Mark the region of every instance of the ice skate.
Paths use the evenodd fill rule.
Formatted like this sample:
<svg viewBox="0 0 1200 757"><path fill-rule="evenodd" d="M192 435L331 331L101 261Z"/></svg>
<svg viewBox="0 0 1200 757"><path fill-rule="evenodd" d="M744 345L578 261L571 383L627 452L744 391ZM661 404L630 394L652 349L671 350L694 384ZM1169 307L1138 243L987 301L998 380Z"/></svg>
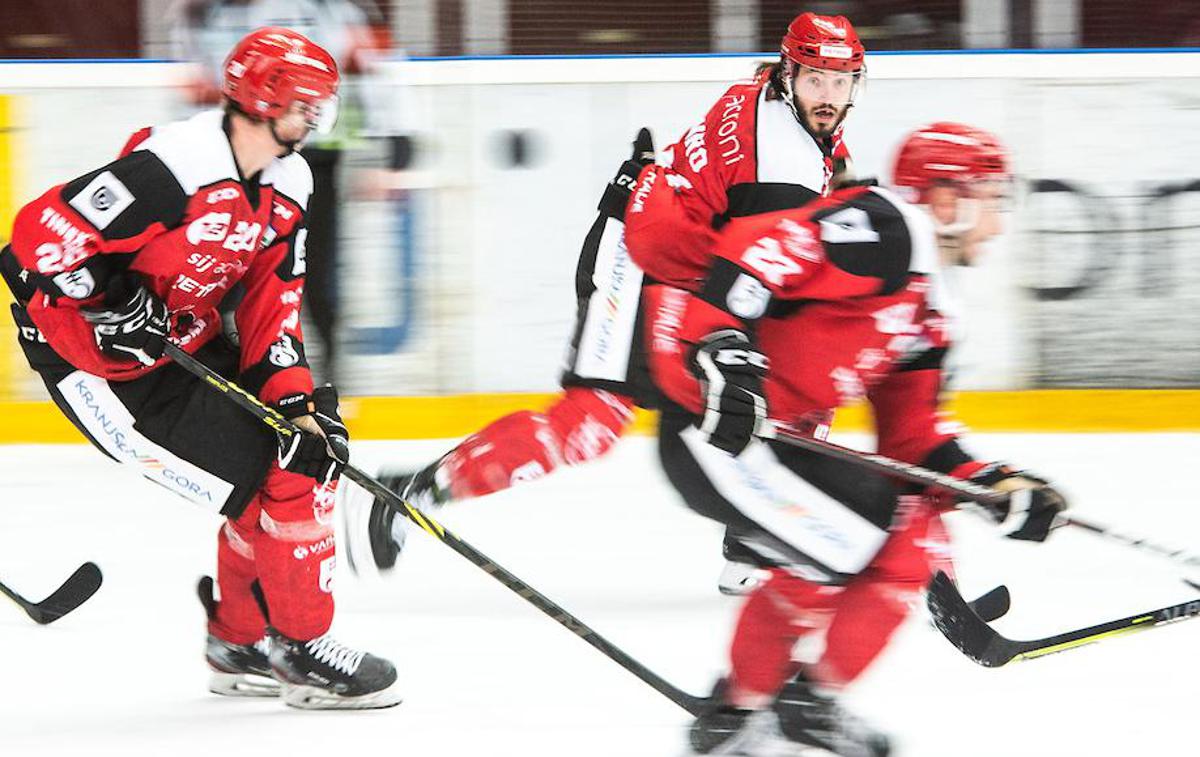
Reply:
<svg viewBox="0 0 1200 757"><path fill-rule="evenodd" d="M832 697L817 690L815 686L801 674L783 687L772 706L772 710L778 719L778 726L783 737L793 744L794 751L785 751L780 754L805 755L835 755L839 757L887 757L891 750L888 737L872 728L859 718L846 710Z"/></svg>
<svg viewBox="0 0 1200 757"><path fill-rule="evenodd" d="M269 639L265 636L253 644L245 645L234 644L208 634L206 646L206 659L212 671L209 681L209 692L225 696L252 697L278 697L281 691L280 683L273 678L268 658Z"/></svg>
<svg viewBox="0 0 1200 757"><path fill-rule="evenodd" d="M287 705L302 709L380 709L398 705L402 700L395 688L397 677L396 668L386 659L347 647L326 634L307 641L291 639L272 630L269 634L271 645L269 656L270 666L276 678L282 682L282 696Z"/></svg>
<svg viewBox="0 0 1200 757"><path fill-rule="evenodd" d="M721 678L714 687L708 707L698 715L689 728L688 737L689 749L684 753L686 757L705 755L743 755L747 757L770 754L770 749L782 739L775 724L775 714L769 711L756 711L737 708L725 702L726 680Z"/></svg>
<svg viewBox="0 0 1200 757"><path fill-rule="evenodd" d="M209 633L206 642L206 659L211 671L209 683L209 691L218 695L248 697L274 697L280 695L281 687L273 677L268 659L269 639L265 636L251 644L236 644L219 638ZM198 583L197 592L209 620L215 617L217 602L214 597L212 577L203 576Z"/></svg>
<svg viewBox="0 0 1200 757"><path fill-rule="evenodd" d="M718 589L722 594L730 596L744 596L750 594L765 581L769 573L755 565L732 560L728 560L718 578Z"/></svg>
<svg viewBox="0 0 1200 757"><path fill-rule="evenodd" d="M408 519L360 487L344 485L346 492L341 510L344 515L346 552L352 573L360 577L385 575L394 568L406 542ZM379 482L424 513L429 513L441 506L445 499L434 481L435 464L417 472L383 472L378 477Z"/></svg>

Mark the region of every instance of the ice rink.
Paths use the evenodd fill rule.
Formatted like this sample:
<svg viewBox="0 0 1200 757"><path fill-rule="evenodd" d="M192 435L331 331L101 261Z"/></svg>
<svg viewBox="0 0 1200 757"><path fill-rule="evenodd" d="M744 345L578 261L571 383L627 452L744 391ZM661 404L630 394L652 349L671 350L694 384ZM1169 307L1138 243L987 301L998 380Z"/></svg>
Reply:
<svg viewBox="0 0 1200 757"><path fill-rule="evenodd" d="M352 713L294 711L270 700L230 700L206 693L203 613L193 591L198 576L214 571L217 518L118 468L84 445L3 449L0 579L36 601L47 595L84 559L100 563L106 582L94 599L52 626L37 627L13 603L0 599L0 755L150 755L224 757L247 755L646 757L681 753L688 715L447 548L422 533L413 533L399 569L385 582L355 583L341 565L335 634L349 644L388 656L399 666L405 702L392 710ZM699 695L724 667L726 643L738 600L718 595L720 529L686 510L659 475L650 439L633 437L603 461L439 513L449 528L668 679ZM899 755L920 756L1196 754L1194 718L1200 699L1200 622L1185 623L995 670L980 668L955 651L919 613L851 693L851 705L897 738ZM1186 600L1191 592L1170 563L1085 533L1060 531L1044 547L1002 540L970 514L951 515L963 592L970 596L1004 582L1013 590L1013 610L996 627L1011 637L1042 636ZM1076 514L1171 544L1195 549L1200 531L1200 507L1190 475L1200 459L1200 435L996 435L970 437L979 456L1002 458L1052 478L1071 496ZM400 465L423 463L449 446L444 441L355 444L356 463L367 469L385 460Z"/></svg>

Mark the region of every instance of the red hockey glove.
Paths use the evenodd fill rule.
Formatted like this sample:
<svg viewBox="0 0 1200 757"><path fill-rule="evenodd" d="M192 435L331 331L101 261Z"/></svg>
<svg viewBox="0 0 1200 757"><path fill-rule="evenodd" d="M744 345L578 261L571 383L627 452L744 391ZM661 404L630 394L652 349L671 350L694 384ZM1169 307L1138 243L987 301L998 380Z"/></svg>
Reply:
<svg viewBox="0 0 1200 757"><path fill-rule="evenodd" d="M283 397L276 406L282 414L302 429L302 433L279 437L279 463L281 468L308 476L322 482L327 482L338 476L350 457L348 431L339 414L337 392L330 384L316 389L311 396L300 394Z"/></svg>
<svg viewBox="0 0 1200 757"><path fill-rule="evenodd" d="M1055 525L1056 517L1068 508L1066 498L1046 480L1026 472L1014 470L1002 465L991 465L970 477L972 481L1010 494L1007 510L995 512L994 516L999 526L1007 531L1005 535L1010 538L1040 542L1045 540Z"/></svg>
<svg viewBox="0 0 1200 757"><path fill-rule="evenodd" d="M768 359L755 346L747 334L737 329L725 329L709 334L698 343L692 356L691 367L701 384L705 408L698 427L709 443L733 455L739 455L760 431L767 418L767 406L764 388L764 379L768 370Z"/></svg>

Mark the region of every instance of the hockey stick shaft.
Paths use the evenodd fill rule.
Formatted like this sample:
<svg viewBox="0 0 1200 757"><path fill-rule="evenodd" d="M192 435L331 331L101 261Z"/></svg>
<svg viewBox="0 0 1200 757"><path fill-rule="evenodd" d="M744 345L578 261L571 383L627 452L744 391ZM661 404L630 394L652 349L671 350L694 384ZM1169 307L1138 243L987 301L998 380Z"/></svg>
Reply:
<svg viewBox="0 0 1200 757"><path fill-rule="evenodd" d="M51 623L74 610L85 602L99 589L102 583L102 575L100 569L94 563L88 562L81 565L51 594L40 602L32 602L1 582L0 591L16 603L36 622L43 625Z"/></svg>
<svg viewBox="0 0 1200 757"><path fill-rule="evenodd" d="M781 426L776 426L769 437L791 445L860 465L865 468L914 483L950 492L970 500L991 506L1002 506L1009 496L994 489L951 477L919 466L906 463L881 455L854 450L801 434ZM1074 516L1062 518L1061 525L1073 527L1174 561L1190 568L1200 568L1200 554L1151 542L1139 536L1123 533L1105 525Z"/></svg>
<svg viewBox="0 0 1200 757"><path fill-rule="evenodd" d="M1111 527L1081 518L1072 516L1065 518L1065 525L1087 531L1112 541L1124 544L1131 547L1169 559L1189 568L1200 569L1200 554L1151 542L1141 537L1116 531Z"/></svg>
<svg viewBox="0 0 1200 757"><path fill-rule="evenodd" d="M870 470L914 483L955 494L965 499L996 508L1004 507L1009 495L1000 491L878 454L864 452L841 446L800 433L784 426L776 425L764 438L779 440L787 445L820 453L833 458L853 463Z"/></svg>
<svg viewBox="0 0 1200 757"><path fill-rule="evenodd" d="M444 527L433 518L419 511L372 477L352 465L346 465L343 475L409 518L429 534L475 565L610 659L685 710L694 715L699 713L707 700L687 693L665 680L598 633L569 612L530 586ZM236 384L224 378L170 342L165 345L165 355L257 417L273 430L285 437L302 432L275 410Z"/></svg>

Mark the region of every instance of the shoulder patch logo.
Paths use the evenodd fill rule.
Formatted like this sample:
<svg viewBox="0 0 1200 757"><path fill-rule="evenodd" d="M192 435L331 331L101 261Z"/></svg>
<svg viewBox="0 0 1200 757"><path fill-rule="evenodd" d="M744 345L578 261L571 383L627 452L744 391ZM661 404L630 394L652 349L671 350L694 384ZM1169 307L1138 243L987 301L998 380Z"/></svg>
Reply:
<svg viewBox="0 0 1200 757"><path fill-rule="evenodd" d="M119 215L135 201L134 196L122 182L110 171L103 171L96 176L77 194L69 200L69 204L95 227L100 230L107 228Z"/></svg>

